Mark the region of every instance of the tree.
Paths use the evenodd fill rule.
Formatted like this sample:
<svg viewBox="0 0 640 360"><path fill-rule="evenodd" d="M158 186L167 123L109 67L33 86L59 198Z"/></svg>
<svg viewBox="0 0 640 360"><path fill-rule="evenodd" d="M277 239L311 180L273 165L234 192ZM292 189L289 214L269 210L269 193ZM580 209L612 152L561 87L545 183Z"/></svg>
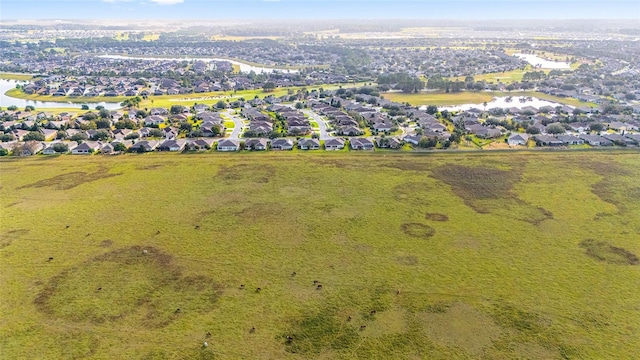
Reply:
<svg viewBox="0 0 640 360"><path fill-rule="evenodd" d="M67 153L69 150L68 145L63 143L57 143L52 146L53 150L57 153Z"/></svg>
<svg viewBox="0 0 640 360"><path fill-rule="evenodd" d="M562 134L566 132L566 130L562 125L558 124L550 124L546 129L547 133L552 134Z"/></svg>
<svg viewBox="0 0 640 360"><path fill-rule="evenodd" d="M429 137L424 137L422 138L421 138L418 144L419 147L426 148L432 148L436 146L437 145L437 141L435 138Z"/></svg>
<svg viewBox="0 0 640 360"><path fill-rule="evenodd" d="M122 119L118 121L115 125L116 129L135 129L136 127L136 123L133 121L127 118L126 119Z"/></svg>
<svg viewBox="0 0 640 360"><path fill-rule="evenodd" d="M31 105L27 105L25 108L25 111L28 112L35 111L35 107Z"/></svg>
<svg viewBox="0 0 640 360"><path fill-rule="evenodd" d="M182 122L181 121L179 130L185 132L189 132L192 130L193 126L191 123L187 122Z"/></svg>
<svg viewBox="0 0 640 360"><path fill-rule="evenodd" d="M81 104L81 110L89 110L89 106L87 104L83 104L82 106Z"/></svg>
<svg viewBox="0 0 640 360"><path fill-rule="evenodd" d="M295 106L296 109L303 109L304 107L304 106L301 102L297 102Z"/></svg>
<svg viewBox="0 0 640 360"><path fill-rule="evenodd" d="M92 137L92 139L95 140L101 141L108 140L110 136L109 132L105 129L99 129Z"/></svg>
<svg viewBox="0 0 640 360"><path fill-rule="evenodd" d="M218 109L224 109L228 106L227 105L224 101L221 100L217 102L215 106Z"/></svg>
<svg viewBox="0 0 640 360"><path fill-rule="evenodd" d="M16 138L11 134L0 134L0 141L3 142L7 142L12 141Z"/></svg>
<svg viewBox="0 0 640 360"><path fill-rule="evenodd" d="M603 124L598 122L594 122L589 125L589 130L592 132L600 132L604 129L604 125Z"/></svg>
<svg viewBox="0 0 640 360"><path fill-rule="evenodd" d="M8 154L9 153L7 149L1 148L0 149L0 156L7 156Z"/></svg>
<svg viewBox="0 0 640 360"><path fill-rule="evenodd" d="M531 126L526 129L526 133L531 135L535 135L540 134L540 129L536 127Z"/></svg>
<svg viewBox="0 0 640 360"><path fill-rule="evenodd" d="M96 127L98 129L110 129L111 127L111 121L105 118L102 118L95 121Z"/></svg>
<svg viewBox="0 0 640 360"><path fill-rule="evenodd" d="M10 111L16 111L18 109L16 105L11 105L7 107L7 110Z"/></svg>
<svg viewBox="0 0 640 360"><path fill-rule="evenodd" d="M149 132L149 136L152 137L163 137L164 135L162 130L158 129L151 129Z"/></svg>
<svg viewBox="0 0 640 360"><path fill-rule="evenodd" d="M103 108L99 110L99 117L105 119L109 119L111 118L111 114L110 111L104 108Z"/></svg>
<svg viewBox="0 0 640 360"><path fill-rule="evenodd" d="M95 113L91 112L86 112L86 113L82 115L82 119L87 121L96 120L98 117Z"/></svg>
<svg viewBox="0 0 640 360"><path fill-rule="evenodd" d="M265 92L269 92L273 91L276 87L275 83L271 81L268 82L267 82L263 85L263 89Z"/></svg>
<svg viewBox="0 0 640 360"><path fill-rule="evenodd" d="M119 152L125 152L127 151L127 147L123 143L117 142L114 146L114 151Z"/></svg>
<svg viewBox="0 0 640 360"><path fill-rule="evenodd" d="M39 141L45 141L45 137L44 134L41 133L36 131L32 131L23 136L23 140L26 141L32 141L30 140Z"/></svg>
<svg viewBox="0 0 640 360"><path fill-rule="evenodd" d="M124 138L126 140L137 139L141 136L139 134L134 132L134 133L127 134Z"/></svg>
<svg viewBox="0 0 640 360"><path fill-rule="evenodd" d="M170 113L174 115L182 113L184 108L182 105L172 105L170 109Z"/></svg>
<svg viewBox="0 0 640 360"><path fill-rule="evenodd" d="M438 110L437 106L433 105L429 105L426 110L427 113L431 115L435 115L438 111Z"/></svg>
<svg viewBox="0 0 640 360"><path fill-rule="evenodd" d="M83 141L88 139L88 136L84 133L76 133L70 137L70 140L80 143Z"/></svg>

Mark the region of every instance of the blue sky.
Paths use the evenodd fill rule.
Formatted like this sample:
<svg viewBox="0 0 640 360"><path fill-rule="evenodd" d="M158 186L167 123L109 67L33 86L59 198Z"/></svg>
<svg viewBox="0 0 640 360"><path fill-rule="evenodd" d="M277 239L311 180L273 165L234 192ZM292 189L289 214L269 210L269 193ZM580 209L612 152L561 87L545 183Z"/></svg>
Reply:
<svg viewBox="0 0 640 360"><path fill-rule="evenodd" d="M0 0L0 21L11 19L248 19L329 19L333 18L350 19L539 19L636 19L640 20L640 0L615 0L611 1L591 0L501 0L496 1L472 0L461 1L429 0L228 0Z"/></svg>

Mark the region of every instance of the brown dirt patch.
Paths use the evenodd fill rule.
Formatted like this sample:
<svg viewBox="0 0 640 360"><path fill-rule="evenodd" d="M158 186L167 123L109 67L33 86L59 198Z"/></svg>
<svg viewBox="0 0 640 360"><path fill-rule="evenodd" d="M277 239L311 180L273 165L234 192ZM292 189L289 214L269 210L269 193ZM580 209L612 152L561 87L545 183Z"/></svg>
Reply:
<svg viewBox="0 0 640 360"><path fill-rule="evenodd" d="M133 246L112 251L92 258L74 267L67 269L48 281L44 288L34 300L37 309L53 317L73 322L85 322L97 324L119 321L126 318L135 318L137 323L146 328L157 328L166 326L182 317L183 312L206 313L214 309L217 301L221 294L221 287L213 280L204 276L185 276L170 255L152 247Z"/></svg>
<svg viewBox="0 0 640 360"><path fill-rule="evenodd" d="M112 246L113 242L112 240L106 239L108 240L104 240L100 243L100 247L108 248L108 247Z"/></svg>
<svg viewBox="0 0 640 360"><path fill-rule="evenodd" d="M0 249L2 249L12 244L14 242L13 241L17 240L21 237L26 235L31 231L27 229L13 229L15 230L10 230L2 233L1 235L0 233Z"/></svg>
<svg viewBox="0 0 640 360"><path fill-rule="evenodd" d="M495 323L491 317L476 309L464 303L456 303L442 312L430 312L423 315L423 322L426 335L434 342L444 346L463 349L467 352L474 356L478 356L482 354L484 350L488 348L492 345L494 340L498 339L502 334L502 328Z"/></svg>
<svg viewBox="0 0 640 360"><path fill-rule="evenodd" d="M104 179L121 175L121 173L111 174L108 169L104 167L101 167L93 173L83 172L74 172L58 175L51 178L45 179L29 184L18 187L17 190L28 188L36 188L51 187L57 190L66 190L74 188L83 184L93 182L102 179Z"/></svg>
<svg viewBox="0 0 640 360"><path fill-rule="evenodd" d="M401 231L407 235L411 237L418 238L429 238L435 235L436 230L428 225L417 223L406 223L401 225Z"/></svg>
<svg viewBox="0 0 640 360"><path fill-rule="evenodd" d="M274 166L267 164L252 164L243 163L230 166L221 165L216 176L220 180L227 182L233 182L243 180L247 180L256 183L268 183L273 179L276 174L276 169Z"/></svg>
<svg viewBox="0 0 640 360"><path fill-rule="evenodd" d="M438 213L426 213L425 215L425 219L438 222L447 222L449 219L447 215Z"/></svg>
<svg viewBox="0 0 640 360"><path fill-rule="evenodd" d="M492 199L499 199L511 196L510 191L515 183L520 180L520 173L517 171L510 171L486 167L470 167L458 165L447 165L436 168L432 173L432 177L444 182L452 188L453 192L467 203L475 200Z"/></svg>
<svg viewBox="0 0 640 360"><path fill-rule="evenodd" d="M430 198L430 194L433 189L431 184L423 182L410 182L397 185L392 189L391 193L396 201L404 202L406 203L418 205L429 205L431 200Z"/></svg>
<svg viewBox="0 0 640 360"><path fill-rule="evenodd" d="M636 265L640 264L640 259L634 254L623 248L613 246L603 241L598 241L591 239L587 239L580 243L580 247L584 248L586 255L600 261L617 265Z"/></svg>
<svg viewBox="0 0 640 360"><path fill-rule="evenodd" d="M419 260L418 257L414 256L398 256L396 259L396 263L402 265L411 266L415 266L419 264Z"/></svg>

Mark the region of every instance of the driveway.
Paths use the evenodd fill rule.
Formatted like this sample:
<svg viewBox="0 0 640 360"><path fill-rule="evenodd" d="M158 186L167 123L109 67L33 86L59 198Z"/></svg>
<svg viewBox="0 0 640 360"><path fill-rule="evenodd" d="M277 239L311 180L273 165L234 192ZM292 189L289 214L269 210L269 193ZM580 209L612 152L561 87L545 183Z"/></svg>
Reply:
<svg viewBox="0 0 640 360"><path fill-rule="evenodd" d="M227 138L236 140L240 138L240 136L242 133L244 128L244 124L242 118L232 113L232 112L228 110L221 113L224 114L224 115L234 122L235 125L231 135Z"/></svg>
<svg viewBox="0 0 640 360"><path fill-rule="evenodd" d="M318 124L318 126L320 134L320 140L327 140L333 138L328 134L326 120L316 113L310 110L302 110L302 111L305 115L309 117Z"/></svg>

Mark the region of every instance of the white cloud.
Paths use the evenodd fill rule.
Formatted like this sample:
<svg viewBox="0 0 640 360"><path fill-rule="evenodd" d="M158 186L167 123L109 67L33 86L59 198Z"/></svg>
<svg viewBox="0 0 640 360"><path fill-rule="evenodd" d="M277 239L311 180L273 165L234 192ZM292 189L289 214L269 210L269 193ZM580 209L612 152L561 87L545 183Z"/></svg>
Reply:
<svg viewBox="0 0 640 360"><path fill-rule="evenodd" d="M145 1L141 1L141 3L150 3L162 5L172 5L179 4L184 2L184 0L147 0ZM102 0L103 2L112 3L117 3L132 2L135 0Z"/></svg>
<svg viewBox="0 0 640 360"><path fill-rule="evenodd" d="M172 5L182 3L185 1L183 0L149 0L152 2L157 4L166 5Z"/></svg>

